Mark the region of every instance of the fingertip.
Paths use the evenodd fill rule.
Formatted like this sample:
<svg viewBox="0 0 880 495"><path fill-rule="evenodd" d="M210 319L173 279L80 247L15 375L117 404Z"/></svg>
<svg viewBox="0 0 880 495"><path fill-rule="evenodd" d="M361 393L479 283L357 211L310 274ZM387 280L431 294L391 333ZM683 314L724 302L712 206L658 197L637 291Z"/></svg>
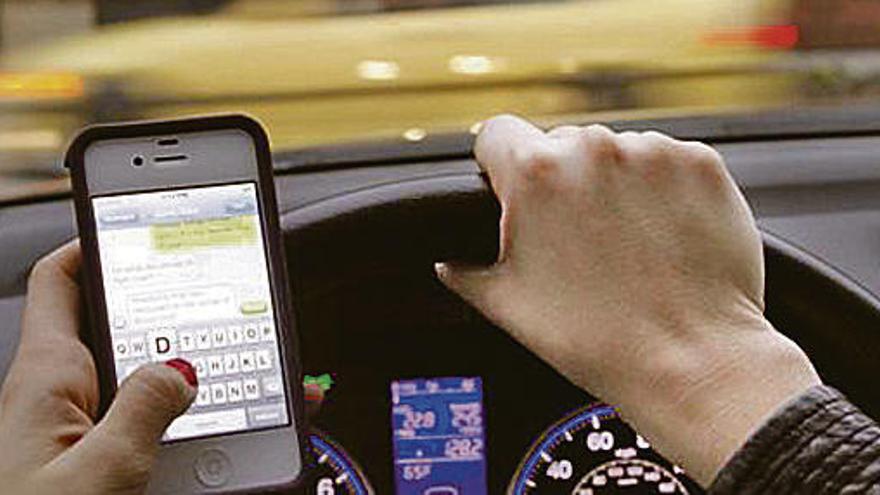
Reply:
<svg viewBox="0 0 880 495"><path fill-rule="evenodd" d="M164 362L165 365L174 369L180 373L190 387L198 388L198 379L194 368L187 360L180 358L175 358Z"/></svg>
<svg viewBox="0 0 880 495"><path fill-rule="evenodd" d="M482 123L479 134L477 136L477 144L497 135L507 135L511 133L520 134L529 134L536 137L540 137L545 135L544 131L539 128L524 118L514 114L506 113L494 116Z"/></svg>
<svg viewBox="0 0 880 495"><path fill-rule="evenodd" d="M175 379L177 384L178 390L182 390L183 400L181 404L181 413L186 411L194 401L198 393L199 386L197 376L196 378L194 368L192 368L192 379L178 369L173 369L176 373ZM171 369L167 364L163 368Z"/></svg>
<svg viewBox="0 0 880 495"><path fill-rule="evenodd" d="M26 302L22 315L21 341L46 341L60 336L65 339L79 339L78 335L81 307L81 289L78 279L81 258L78 241L74 239L40 259L33 265L28 276Z"/></svg>
<svg viewBox="0 0 880 495"><path fill-rule="evenodd" d="M486 172L495 192L499 197L505 195L509 178L522 156L530 156L534 150L546 147L550 140L543 131L526 120L512 114L504 114L492 118L484 122L481 131L477 136L474 146L474 155L480 168Z"/></svg>
<svg viewBox="0 0 880 495"><path fill-rule="evenodd" d="M482 122L478 133L474 141L474 155L479 166L486 171L486 161L490 154L489 152L492 147L492 139L495 135L499 127L499 123L510 116L504 115L502 116L494 116Z"/></svg>
<svg viewBox="0 0 880 495"><path fill-rule="evenodd" d="M28 293L35 292L40 293L47 292L54 295L70 297L79 295L73 292L78 288L77 277L81 262L81 255L78 241L74 239L40 258L32 265L28 278ZM63 292L57 294L59 290Z"/></svg>
<svg viewBox="0 0 880 495"><path fill-rule="evenodd" d="M152 363L140 367L123 382L117 395L117 400L121 397L139 404L149 405L152 409L164 410L175 417L188 409L197 394L198 386L192 386L183 369L189 363L181 359L160 363Z"/></svg>
<svg viewBox="0 0 880 495"><path fill-rule="evenodd" d="M434 266L435 273L438 279L442 283L447 287L451 289L455 289L457 284L454 283L455 275L455 269L450 263L442 262L437 262Z"/></svg>
<svg viewBox="0 0 880 495"><path fill-rule="evenodd" d="M434 262L434 270L437 277L442 281L447 274L449 269L447 264L443 262Z"/></svg>
<svg viewBox="0 0 880 495"><path fill-rule="evenodd" d="M71 449L72 453L67 458L72 459L79 473L86 467L94 478L90 486L95 487L109 482L113 486L118 485L118 480L125 480L126 486L139 487L146 484L161 440L170 424L190 407L196 395L196 391L182 371L187 367L184 360L173 360L169 363L151 363L139 367L122 382L107 412L89 433ZM143 491L137 488L133 493Z"/></svg>
<svg viewBox="0 0 880 495"><path fill-rule="evenodd" d="M447 262L435 263L435 270L440 281L449 289L465 299L474 303L484 298L486 292L495 278L495 270L491 267Z"/></svg>
<svg viewBox="0 0 880 495"><path fill-rule="evenodd" d="M482 131L485 132L492 127L497 125L501 123L513 121L514 122L518 122L523 120L522 118L514 114L510 113L502 113L493 116L483 122L483 126Z"/></svg>
<svg viewBox="0 0 880 495"><path fill-rule="evenodd" d="M56 277L60 275L74 278L79 270L81 263L81 251L78 238L74 238L42 257L35 263L32 271L32 275L38 275L45 274Z"/></svg>

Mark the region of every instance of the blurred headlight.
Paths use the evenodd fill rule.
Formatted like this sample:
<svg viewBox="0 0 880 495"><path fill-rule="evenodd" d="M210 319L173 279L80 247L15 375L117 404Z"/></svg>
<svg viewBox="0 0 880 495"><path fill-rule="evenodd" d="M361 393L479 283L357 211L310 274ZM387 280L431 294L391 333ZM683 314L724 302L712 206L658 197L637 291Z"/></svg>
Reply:
<svg viewBox="0 0 880 495"><path fill-rule="evenodd" d="M6 100L72 98L77 98L82 96L84 92L84 83L81 76L71 73L32 73L15 72L11 73L0 73L0 100Z"/></svg>

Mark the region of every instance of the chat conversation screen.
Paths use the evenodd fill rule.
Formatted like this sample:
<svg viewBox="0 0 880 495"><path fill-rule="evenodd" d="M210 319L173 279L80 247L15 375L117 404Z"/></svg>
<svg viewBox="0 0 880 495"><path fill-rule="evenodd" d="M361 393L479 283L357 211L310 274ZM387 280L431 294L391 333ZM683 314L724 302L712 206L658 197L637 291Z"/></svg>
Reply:
<svg viewBox="0 0 880 495"><path fill-rule="evenodd" d="M181 357L193 363L199 378L198 396L190 410L172 423L164 438L169 441L289 425L286 397L256 190L254 183L235 184L93 198L107 313L114 353L116 375L119 384L141 364Z"/></svg>

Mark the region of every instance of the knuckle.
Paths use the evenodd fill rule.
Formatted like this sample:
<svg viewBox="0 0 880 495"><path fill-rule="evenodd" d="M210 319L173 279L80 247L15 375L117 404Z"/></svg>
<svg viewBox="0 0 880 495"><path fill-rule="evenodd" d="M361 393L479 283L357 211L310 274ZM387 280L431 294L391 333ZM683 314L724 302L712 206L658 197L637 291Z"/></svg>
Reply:
<svg viewBox="0 0 880 495"><path fill-rule="evenodd" d="M697 142L686 143L686 146L690 154L692 155L695 162L706 166L719 167L723 165L723 159L716 149L703 143Z"/></svg>
<svg viewBox="0 0 880 495"><path fill-rule="evenodd" d="M661 179L669 177L669 173L677 163L673 153L675 141L667 136L655 131L641 132L627 140L626 157L633 166L642 171L645 175L654 179Z"/></svg>
<svg viewBox="0 0 880 495"><path fill-rule="evenodd" d="M702 143L685 143L684 146L685 159L690 166L695 169L701 177L715 181L726 177L726 172L723 159L719 153L714 148Z"/></svg>
<svg viewBox="0 0 880 495"><path fill-rule="evenodd" d="M21 353L26 362L53 370L53 375L62 378L78 377L82 373L94 373L94 361L90 351L81 342L77 341L58 338L53 338L38 342L29 342L22 346Z"/></svg>
<svg viewBox="0 0 880 495"><path fill-rule="evenodd" d="M651 141L657 144L662 144L662 145L675 143L675 139L666 134L660 132L655 130L649 130L642 133L642 136L646 139Z"/></svg>
<svg viewBox="0 0 880 495"><path fill-rule="evenodd" d="M601 125L591 125L583 129L580 138L588 154L595 160L605 162L620 162L622 159L622 150L616 134L610 129Z"/></svg>
<svg viewBox="0 0 880 495"><path fill-rule="evenodd" d="M45 399L57 395L65 397L79 396L83 389L83 384L95 384L96 372L91 354L85 346L78 342L55 339L50 341L33 344L21 345L17 359L11 369L2 392L6 400L13 400L19 397L25 397Z"/></svg>
<svg viewBox="0 0 880 495"><path fill-rule="evenodd" d="M518 165L517 170L517 176L524 184L538 184L542 185L550 182L558 175L560 167L560 161L558 156L554 152L547 148L542 146L531 146L515 150L515 161Z"/></svg>
<svg viewBox="0 0 880 495"><path fill-rule="evenodd" d="M672 156L677 146L677 141L666 135L656 131L647 131L641 135L641 138L644 142L649 154L656 158L667 158Z"/></svg>

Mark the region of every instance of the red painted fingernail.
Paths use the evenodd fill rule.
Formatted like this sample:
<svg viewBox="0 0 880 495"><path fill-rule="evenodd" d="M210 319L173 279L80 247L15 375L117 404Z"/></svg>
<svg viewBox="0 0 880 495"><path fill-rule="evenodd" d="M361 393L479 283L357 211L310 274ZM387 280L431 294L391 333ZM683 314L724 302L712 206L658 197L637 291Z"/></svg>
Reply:
<svg viewBox="0 0 880 495"><path fill-rule="evenodd" d="M181 358L175 358L164 362L165 365L175 369L182 374L189 385L198 388L198 380L193 366L187 361Z"/></svg>

